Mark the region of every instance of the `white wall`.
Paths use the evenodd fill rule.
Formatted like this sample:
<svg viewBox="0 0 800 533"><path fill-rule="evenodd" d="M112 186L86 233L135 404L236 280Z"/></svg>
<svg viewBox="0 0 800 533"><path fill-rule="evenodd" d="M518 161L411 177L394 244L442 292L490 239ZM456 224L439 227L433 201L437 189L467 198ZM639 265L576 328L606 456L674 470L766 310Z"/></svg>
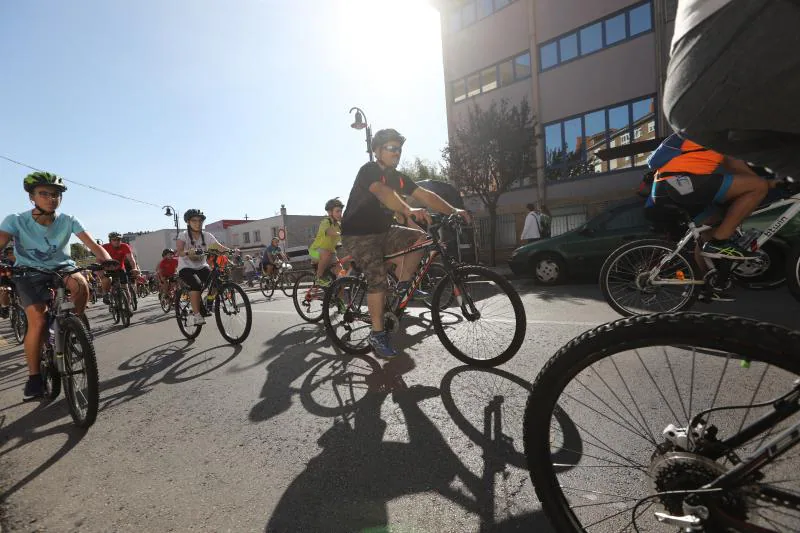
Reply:
<svg viewBox="0 0 800 533"><path fill-rule="evenodd" d="M141 269L154 271L161 258L162 249L169 248L175 249L175 241L176 233L174 228L168 229L159 230L137 236L135 240L130 243L134 251L134 254Z"/></svg>

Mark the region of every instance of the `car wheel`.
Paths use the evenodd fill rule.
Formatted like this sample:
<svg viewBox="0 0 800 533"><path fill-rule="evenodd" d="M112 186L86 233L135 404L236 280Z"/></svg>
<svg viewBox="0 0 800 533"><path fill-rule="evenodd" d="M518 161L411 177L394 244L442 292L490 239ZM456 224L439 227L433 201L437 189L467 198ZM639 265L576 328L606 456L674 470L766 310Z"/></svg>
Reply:
<svg viewBox="0 0 800 533"><path fill-rule="evenodd" d="M554 254L547 253L539 255L535 257L532 263L534 280L539 284L544 285L554 285L563 281L566 276L566 266L562 258Z"/></svg>

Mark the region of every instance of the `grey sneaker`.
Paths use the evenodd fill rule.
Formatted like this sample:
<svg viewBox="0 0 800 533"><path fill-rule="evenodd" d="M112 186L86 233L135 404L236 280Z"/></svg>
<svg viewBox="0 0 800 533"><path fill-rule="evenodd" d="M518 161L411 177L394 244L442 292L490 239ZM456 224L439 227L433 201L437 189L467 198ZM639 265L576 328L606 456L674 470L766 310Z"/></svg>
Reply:
<svg viewBox="0 0 800 533"><path fill-rule="evenodd" d="M390 345L388 335L385 331L380 332L372 332L368 338L368 342L372 348L377 357L383 359L392 359L398 355L397 351Z"/></svg>
<svg viewBox="0 0 800 533"><path fill-rule="evenodd" d="M34 399L43 397L45 392L44 389L44 385L40 374L35 375L29 375L29 377L24 388L23 401L29 401Z"/></svg>

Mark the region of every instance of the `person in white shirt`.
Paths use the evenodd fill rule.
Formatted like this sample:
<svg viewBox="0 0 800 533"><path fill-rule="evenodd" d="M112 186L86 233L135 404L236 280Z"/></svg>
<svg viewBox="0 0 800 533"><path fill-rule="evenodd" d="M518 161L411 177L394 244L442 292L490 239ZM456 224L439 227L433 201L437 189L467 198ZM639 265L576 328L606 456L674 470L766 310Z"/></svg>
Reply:
<svg viewBox="0 0 800 533"><path fill-rule="evenodd" d="M187 224L187 229L178 236L176 242L176 254L178 258L178 275L189 288L193 315L189 320L189 325L201 325L206 322L202 314L201 292L211 273L211 269L204 257L211 246L228 252L233 250L222 245L212 233L201 230L206 217L200 209L189 209L184 214L184 220Z"/></svg>
<svg viewBox="0 0 800 533"><path fill-rule="evenodd" d="M526 204L529 212L526 217L521 237L521 243L525 244L539 240L542 238L541 224L541 214L538 209L534 204Z"/></svg>

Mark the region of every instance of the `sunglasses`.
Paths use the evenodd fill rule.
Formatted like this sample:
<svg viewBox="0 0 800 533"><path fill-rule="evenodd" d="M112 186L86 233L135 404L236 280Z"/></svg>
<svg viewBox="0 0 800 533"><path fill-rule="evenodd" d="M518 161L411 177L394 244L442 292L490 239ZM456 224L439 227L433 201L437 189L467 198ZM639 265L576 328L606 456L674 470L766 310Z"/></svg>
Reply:
<svg viewBox="0 0 800 533"><path fill-rule="evenodd" d="M392 153L401 153L402 151L402 147L398 146L388 145L383 147L383 150L385 150Z"/></svg>
<svg viewBox="0 0 800 533"><path fill-rule="evenodd" d="M57 199L61 198L62 194L61 192L38 191L37 191L36 193L39 197L44 198L50 198Z"/></svg>
<svg viewBox="0 0 800 533"><path fill-rule="evenodd" d="M121 239L119 238L113 238L109 240L111 241L109 242L121 242Z"/></svg>

